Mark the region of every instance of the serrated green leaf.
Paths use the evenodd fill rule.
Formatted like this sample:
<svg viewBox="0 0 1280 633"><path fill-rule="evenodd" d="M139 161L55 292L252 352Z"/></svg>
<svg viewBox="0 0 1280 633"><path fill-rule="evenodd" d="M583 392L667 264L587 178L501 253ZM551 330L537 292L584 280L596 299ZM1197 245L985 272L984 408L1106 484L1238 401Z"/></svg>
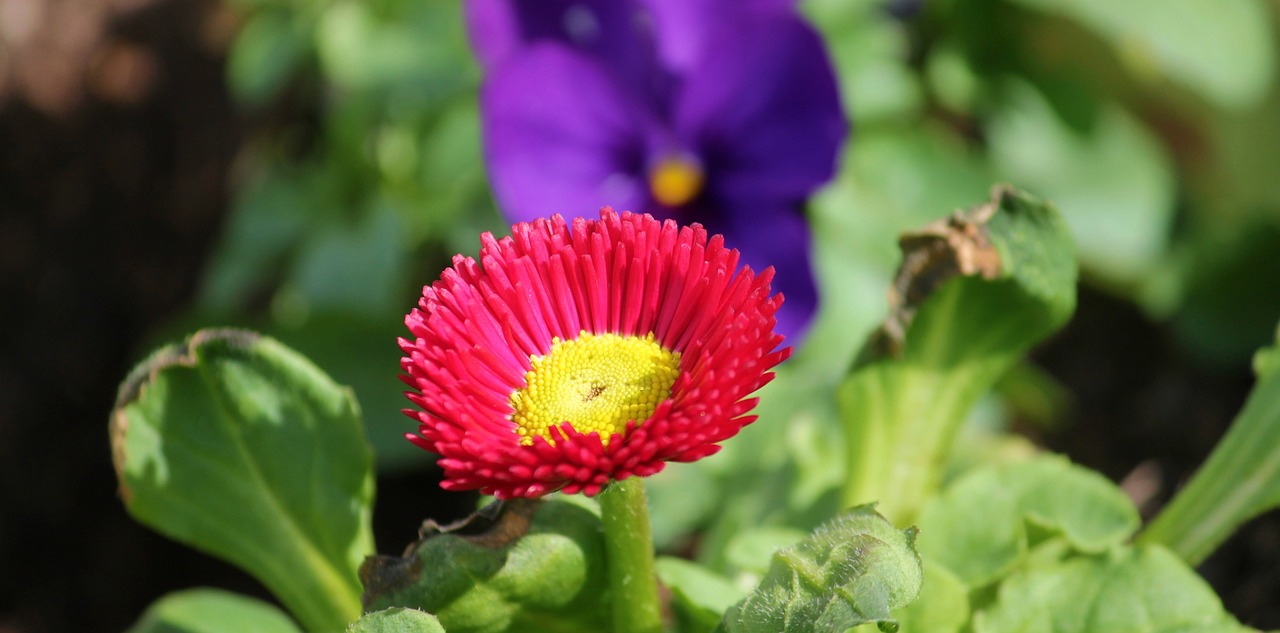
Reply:
<svg viewBox="0 0 1280 633"><path fill-rule="evenodd" d="M1109 40L1123 62L1143 80L1153 71L1182 84L1222 107L1240 109L1251 105L1264 96L1271 82L1275 55L1275 38L1265 3L1254 0L1181 0L1172 5L1163 0L1014 0L1018 4L1067 16L1094 30Z"/></svg>
<svg viewBox="0 0 1280 633"><path fill-rule="evenodd" d="M159 350L135 369L124 385L110 424L113 454L125 506L135 519L174 539L234 563L259 578L310 631L338 630L360 614L358 572L361 560L373 550L370 520L373 486L371 453L363 434L357 406L349 390L334 383L308 360L273 340L242 330L201 330L184 343Z"/></svg>
<svg viewBox="0 0 1280 633"><path fill-rule="evenodd" d="M919 524L926 537L920 540L921 555L944 566L970 587L979 588L996 580L1020 562L1031 545L1027 523L1061 536L1075 549L1087 552L1100 552L1127 539L1139 527L1139 516L1131 501L1120 489L1096 472L1070 464L1065 458L1042 456L1024 463L980 469L961 478L924 506L919 516Z"/></svg>
<svg viewBox="0 0 1280 633"><path fill-rule="evenodd" d="M1029 195L1006 188L997 188L990 203L902 238L907 258L895 284L896 305L884 327L864 348L862 361L838 392L845 428L850 472L844 498L846 505L878 501L882 512L896 521L909 521L927 495L937 487L944 458L958 428L980 397L1036 342L1065 323L1074 309L1076 268L1070 234L1052 206Z"/></svg>
<svg viewBox="0 0 1280 633"><path fill-rule="evenodd" d="M1165 545L1193 565L1202 561L1243 523L1263 512L1280 505L1280 451L1275 450L1280 441L1280 328L1277 328L1277 345L1259 351L1255 358L1256 382L1242 410L1199 471L1139 536L1139 542Z"/></svg>
<svg viewBox="0 0 1280 633"><path fill-rule="evenodd" d="M1056 566L1037 567L1011 576L1001 584L995 605L975 615L974 632L979 633L1238 633L1249 631L1224 612L1222 604L1209 586L1172 554L1160 547L1121 548L1096 557L1074 558Z"/></svg>
<svg viewBox="0 0 1280 633"><path fill-rule="evenodd" d="M200 588L169 593L151 605L137 622L125 633L239 633L247 631L258 633L302 633L293 621L275 606L250 597L212 588Z"/></svg>
<svg viewBox="0 0 1280 633"><path fill-rule="evenodd" d="M911 602L919 594L922 578L920 560L914 549L915 529L897 530L869 505L854 508L828 522L799 544L776 553L770 570L755 591L724 614L723 627L729 633L793 633L842 631L862 623L875 622L893 626L891 610Z"/></svg>
<svg viewBox="0 0 1280 633"><path fill-rule="evenodd" d="M727 579L698 564L682 559L671 557L660 557L655 562L657 573L660 580L672 593L675 611L680 623L679 630L685 633L709 633L720 623L726 611L745 597L745 592L737 587Z"/></svg>
<svg viewBox="0 0 1280 633"><path fill-rule="evenodd" d="M608 629L610 617L605 589L603 536L599 516L582 504L557 499L549 501L513 500L485 508L464 525L432 533L411 547L405 557L370 557L359 572L365 588L364 605L369 610L398 606L416 608L435 614L449 633L489 633L538 630L550 633Z"/></svg>
<svg viewBox="0 0 1280 633"><path fill-rule="evenodd" d="M346 629L346 633L445 633L445 629L440 624L437 618L425 612L415 609L395 607L366 614L353 623Z"/></svg>

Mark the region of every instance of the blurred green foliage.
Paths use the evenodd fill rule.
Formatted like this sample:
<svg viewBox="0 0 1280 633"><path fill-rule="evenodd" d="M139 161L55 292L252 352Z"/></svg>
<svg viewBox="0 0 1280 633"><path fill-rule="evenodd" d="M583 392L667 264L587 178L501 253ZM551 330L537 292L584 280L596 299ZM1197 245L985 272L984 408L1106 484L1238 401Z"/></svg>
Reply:
<svg viewBox="0 0 1280 633"><path fill-rule="evenodd" d="M195 313L175 331L211 323L247 326L272 334L316 360L340 382L352 386L365 406L366 428L382 470L421 466L432 458L402 439L415 426L401 414L403 385L396 379L399 355L395 337L404 334L403 319L424 285L435 279L454 253L475 253L480 232L504 227L490 201L481 159L476 94L480 74L466 45L459 2L444 0L384 0L368 2L317 0L242 0L243 23L228 59L228 83L245 109L261 125L238 163L235 206L201 287Z"/></svg>
<svg viewBox="0 0 1280 633"><path fill-rule="evenodd" d="M1088 0L805 0L800 7L823 35L834 61L854 131L836 177L809 204L824 304L811 336L763 394L761 421L725 447L725 458L672 466L652 482L655 536L671 547L693 530L708 527L703 556L733 577L725 546L744 526L783 525L808 529L835 513L844 458L832 394L866 335L887 311L885 293L899 258L896 235L984 197L992 183L1006 181L1056 203L1081 251L1082 282L1139 306L1155 319L1171 323L1188 350L1207 362L1239 365L1270 339L1280 304L1280 191L1272 171L1280 161L1280 93L1275 82L1277 6L1265 0L1130 1ZM261 125L239 163L236 206L206 276L197 307L181 331L212 323L246 325L265 331L305 353L360 396L380 469L422 466L433 459L400 438L414 426L402 416L395 341L422 285L434 281L455 253L475 254L480 230L505 231L487 190L476 101L481 72L469 54L458 0L238 0L243 22L227 65L232 91ZM980 436L965 448L970 454L1020 450ZM1003 408L984 406L974 415L998 428Z"/></svg>

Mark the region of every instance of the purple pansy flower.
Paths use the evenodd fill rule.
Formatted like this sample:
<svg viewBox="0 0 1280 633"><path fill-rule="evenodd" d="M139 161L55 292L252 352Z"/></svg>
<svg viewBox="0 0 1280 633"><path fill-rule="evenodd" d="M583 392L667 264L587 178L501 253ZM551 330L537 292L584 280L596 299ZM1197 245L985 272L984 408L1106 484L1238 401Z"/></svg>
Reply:
<svg viewBox="0 0 1280 633"><path fill-rule="evenodd" d="M512 221L531 221L554 212L581 213L606 205L688 223L699 222L724 236L754 270L776 267L774 287L785 294L778 330L790 336L802 335L816 310L817 292L809 260L810 235L802 210L807 196L834 173L837 152L848 130L833 73L818 35L798 17L792 0L469 0L466 9L472 45L487 74L481 97L486 154L494 193L500 207Z"/></svg>

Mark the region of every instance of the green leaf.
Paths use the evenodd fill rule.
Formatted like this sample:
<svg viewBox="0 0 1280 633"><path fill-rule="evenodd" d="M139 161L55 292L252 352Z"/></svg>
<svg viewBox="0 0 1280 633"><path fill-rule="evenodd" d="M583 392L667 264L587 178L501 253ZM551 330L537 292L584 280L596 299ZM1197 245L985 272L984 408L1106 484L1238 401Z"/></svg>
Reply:
<svg viewBox="0 0 1280 633"><path fill-rule="evenodd" d="M721 481L708 471L703 461L684 464L670 464L659 473L646 479L646 488L650 501L650 516L652 535L655 547L660 551L669 549L678 544L682 538L686 539L715 512L718 503L723 494Z"/></svg>
<svg viewBox="0 0 1280 633"><path fill-rule="evenodd" d="M1165 251L1173 215L1175 183L1173 168L1157 140L1134 118L1114 103L1099 104L1097 119L1087 132L1074 129L1061 118L1042 94L1028 84L1012 81L1006 84L1009 99L988 124L991 159L1000 177L1035 191L1054 201L1079 245L1083 265L1104 280L1121 286L1135 284L1159 262Z"/></svg>
<svg viewBox="0 0 1280 633"><path fill-rule="evenodd" d="M441 528L430 522L423 539L411 546L404 557L371 556L360 569L366 609L373 610L396 606L417 608L435 614L449 633L487 633L534 630L550 633L609 629L610 613L605 592L604 546L599 515L586 505L562 499L547 501L514 500L492 504L461 524Z"/></svg>
<svg viewBox="0 0 1280 633"><path fill-rule="evenodd" d="M278 326L270 329L269 334L289 343L330 373L334 378L352 389L361 403L364 430L374 452L378 473L384 473L434 467L436 457L406 440L404 434L416 429L416 423L405 415L404 385L393 376L402 354L393 341L405 332L402 315L376 319L357 314L326 312L312 313L301 327Z"/></svg>
<svg viewBox="0 0 1280 633"><path fill-rule="evenodd" d="M941 213L970 204L986 195L991 177L983 158L967 149L962 139L940 126L916 125L900 128L873 128L858 130L857 142L847 144L837 179L810 198L810 218L814 228L814 257L823 303L806 343L785 366L808 374L801 381L832 385L842 377L863 339L884 316L886 289L901 255L895 244L899 234L935 219Z"/></svg>
<svg viewBox="0 0 1280 633"><path fill-rule="evenodd" d="M1254 364L1257 380L1242 410L1200 470L1139 536L1139 542L1165 545L1191 564L1196 564L1203 560L1242 524L1255 516L1280 505L1280 452L1275 449L1280 443L1280 327L1276 331L1277 345L1257 353Z"/></svg>
<svg viewBox="0 0 1280 633"><path fill-rule="evenodd" d="M382 7L366 3L326 3L313 32L318 56L324 76L344 93L354 94L385 91L426 100L419 108L432 106L473 82L477 74L476 63L466 44L464 30L457 27L462 21L460 4L450 2L410 3L392 15L378 15Z"/></svg>
<svg viewBox="0 0 1280 633"><path fill-rule="evenodd" d="M737 587L729 580L696 563L673 557L660 557L655 562L659 579L671 591L676 615L680 623L679 630L685 633L708 633L714 630L727 610L745 597L745 592Z"/></svg>
<svg viewBox="0 0 1280 633"><path fill-rule="evenodd" d="M1073 559L1056 566L1038 567L1012 576L1001 584L996 603L989 609L978 613L974 620L974 633L1228 633L1248 631L1223 611L1221 603L1210 587L1172 554L1160 547L1120 548L1105 555Z"/></svg>
<svg viewBox="0 0 1280 633"><path fill-rule="evenodd" d="M308 25L286 12L266 9L257 13L240 30L229 52L227 64L227 79L231 92L240 101L255 106L264 106L287 86L290 75L296 72L312 52Z"/></svg>
<svg viewBox="0 0 1280 633"><path fill-rule="evenodd" d="M892 628L894 621L889 611L913 601L920 590L922 578L920 560L914 549L915 529L897 530L868 505L854 508L828 522L799 544L776 553L770 570L755 591L725 614L723 625L727 633L792 633L842 631L862 623L875 622Z"/></svg>
<svg viewBox="0 0 1280 633"><path fill-rule="evenodd" d="M912 117L920 112L923 102L921 87L908 62L910 45L906 25L886 13L878 3L862 0L833 2L818 0L805 3L804 9L821 33L828 48L841 91L841 100L850 118L862 124L892 118Z"/></svg>
<svg viewBox="0 0 1280 633"><path fill-rule="evenodd" d="M1275 56L1275 45L1270 13L1264 3L1253 0L1179 0L1174 6L1163 0L1014 0L1025 6L1070 17L1107 38L1131 71L1142 79L1151 79L1152 74L1163 76L1182 84L1222 107L1236 109L1248 107L1264 96L1271 82Z"/></svg>
<svg viewBox="0 0 1280 633"><path fill-rule="evenodd" d="M123 385L110 423L113 457L125 506L135 519L174 539L234 563L259 578L310 631L337 630L360 615L358 565L373 549L370 518L373 489L371 454L362 432L357 405L348 390L334 383L306 359L271 339L238 330L202 330L182 344L160 349L135 369Z"/></svg>
<svg viewBox="0 0 1280 633"><path fill-rule="evenodd" d="M905 606L894 611L893 615L898 619L901 633L958 633L968 624L970 615L969 602L969 588L947 569L924 558L923 563L923 582L919 598Z"/></svg>
<svg viewBox="0 0 1280 633"><path fill-rule="evenodd" d="M445 629L440 624L437 618L427 613L414 609L401 608L397 607L369 613L363 616L346 629L346 633L445 633Z"/></svg>
<svg viewBox="0 0 1280 633"><path fill-rule="evenodd" d="M1280 222L1249 218L1226 231L1196 231L1181 273L1184 285L1181 308L1174 317L1173 325L1181 341L1200 357L1220 367L1237 367L1259 349L1271 342L1276 319L1280 312L1280 293L1277 288L1274 271L1280 270Z"/></svg>
<svg viewBox="0 0 1280 633"><path fill-rule="evenodd" d="M240 633L248 630L257 633L302 633L292 620L275 606L256 599L213 588L198 588L168 594L151 605L135 625L125 633Z"/></svg>
<svg viewBox="0 0 1280 633"><path fill-rule="evenodd" d="M975 404L1032 345L1064 324L1074 309L1076 269L1070 235L1052 205L1010 188L998 187L989 203L902 237L905 260L894 285L891 316L864 348L861 362L838 392L846 434L849 473L843 499L846 505L878 501L882 512L894 521L909 521L925 498L938 486L944 459L961 423Z"/></svg>
<svg viewBox="0 0 1280 633"><path fill-rule="evenodd" d="M970 587L978 588L995 581L1023 560L1031 545L1035 530L1029 530L1028 522L1036 529L1063 536L1076 550L1097 553L1125 541L1139 527L1140 517L1127 495L1101 475L1055 456L1042 456L1024 463L981 469L965 475L924 506L918 520L923 535L919 542L921 555L945 567Z"/></svg>
<svg viewBox="0 0 1280 633"><path fill-rule="evenodd" d="M774 556L778 550L792 546L804 539L808 534L796 529L780 526L755 526L745 528L734 534L727 544L725 553L727 562L735 569L763 576L771 567Z"/></svg>

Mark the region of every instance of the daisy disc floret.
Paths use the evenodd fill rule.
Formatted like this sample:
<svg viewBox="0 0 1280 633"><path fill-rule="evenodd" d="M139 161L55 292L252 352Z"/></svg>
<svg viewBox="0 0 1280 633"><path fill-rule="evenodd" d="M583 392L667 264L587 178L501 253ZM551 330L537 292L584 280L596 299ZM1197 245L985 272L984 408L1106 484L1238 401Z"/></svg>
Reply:
<svg viewBox="0 0 1280 633"><path fill-rule="evenodd" d="M513 226L510 238L483 234L479 259L458 256L405 319L413 338L401 338L403 380L413 389L406 394L419 409L405 411L421 425L410 441L438 455L446 489L475 489L502 498L539 496L558 490L596 495L611 481L655 474L669 461L688 462L710 455L756 417L748 414L758 401L750 395L773 378L771 369L791 354L774 329L782 294L770 294L771 267L758 274L738 265L739 253L695 223L687 226L605 208L597 220L556 216Z"/></svg>

